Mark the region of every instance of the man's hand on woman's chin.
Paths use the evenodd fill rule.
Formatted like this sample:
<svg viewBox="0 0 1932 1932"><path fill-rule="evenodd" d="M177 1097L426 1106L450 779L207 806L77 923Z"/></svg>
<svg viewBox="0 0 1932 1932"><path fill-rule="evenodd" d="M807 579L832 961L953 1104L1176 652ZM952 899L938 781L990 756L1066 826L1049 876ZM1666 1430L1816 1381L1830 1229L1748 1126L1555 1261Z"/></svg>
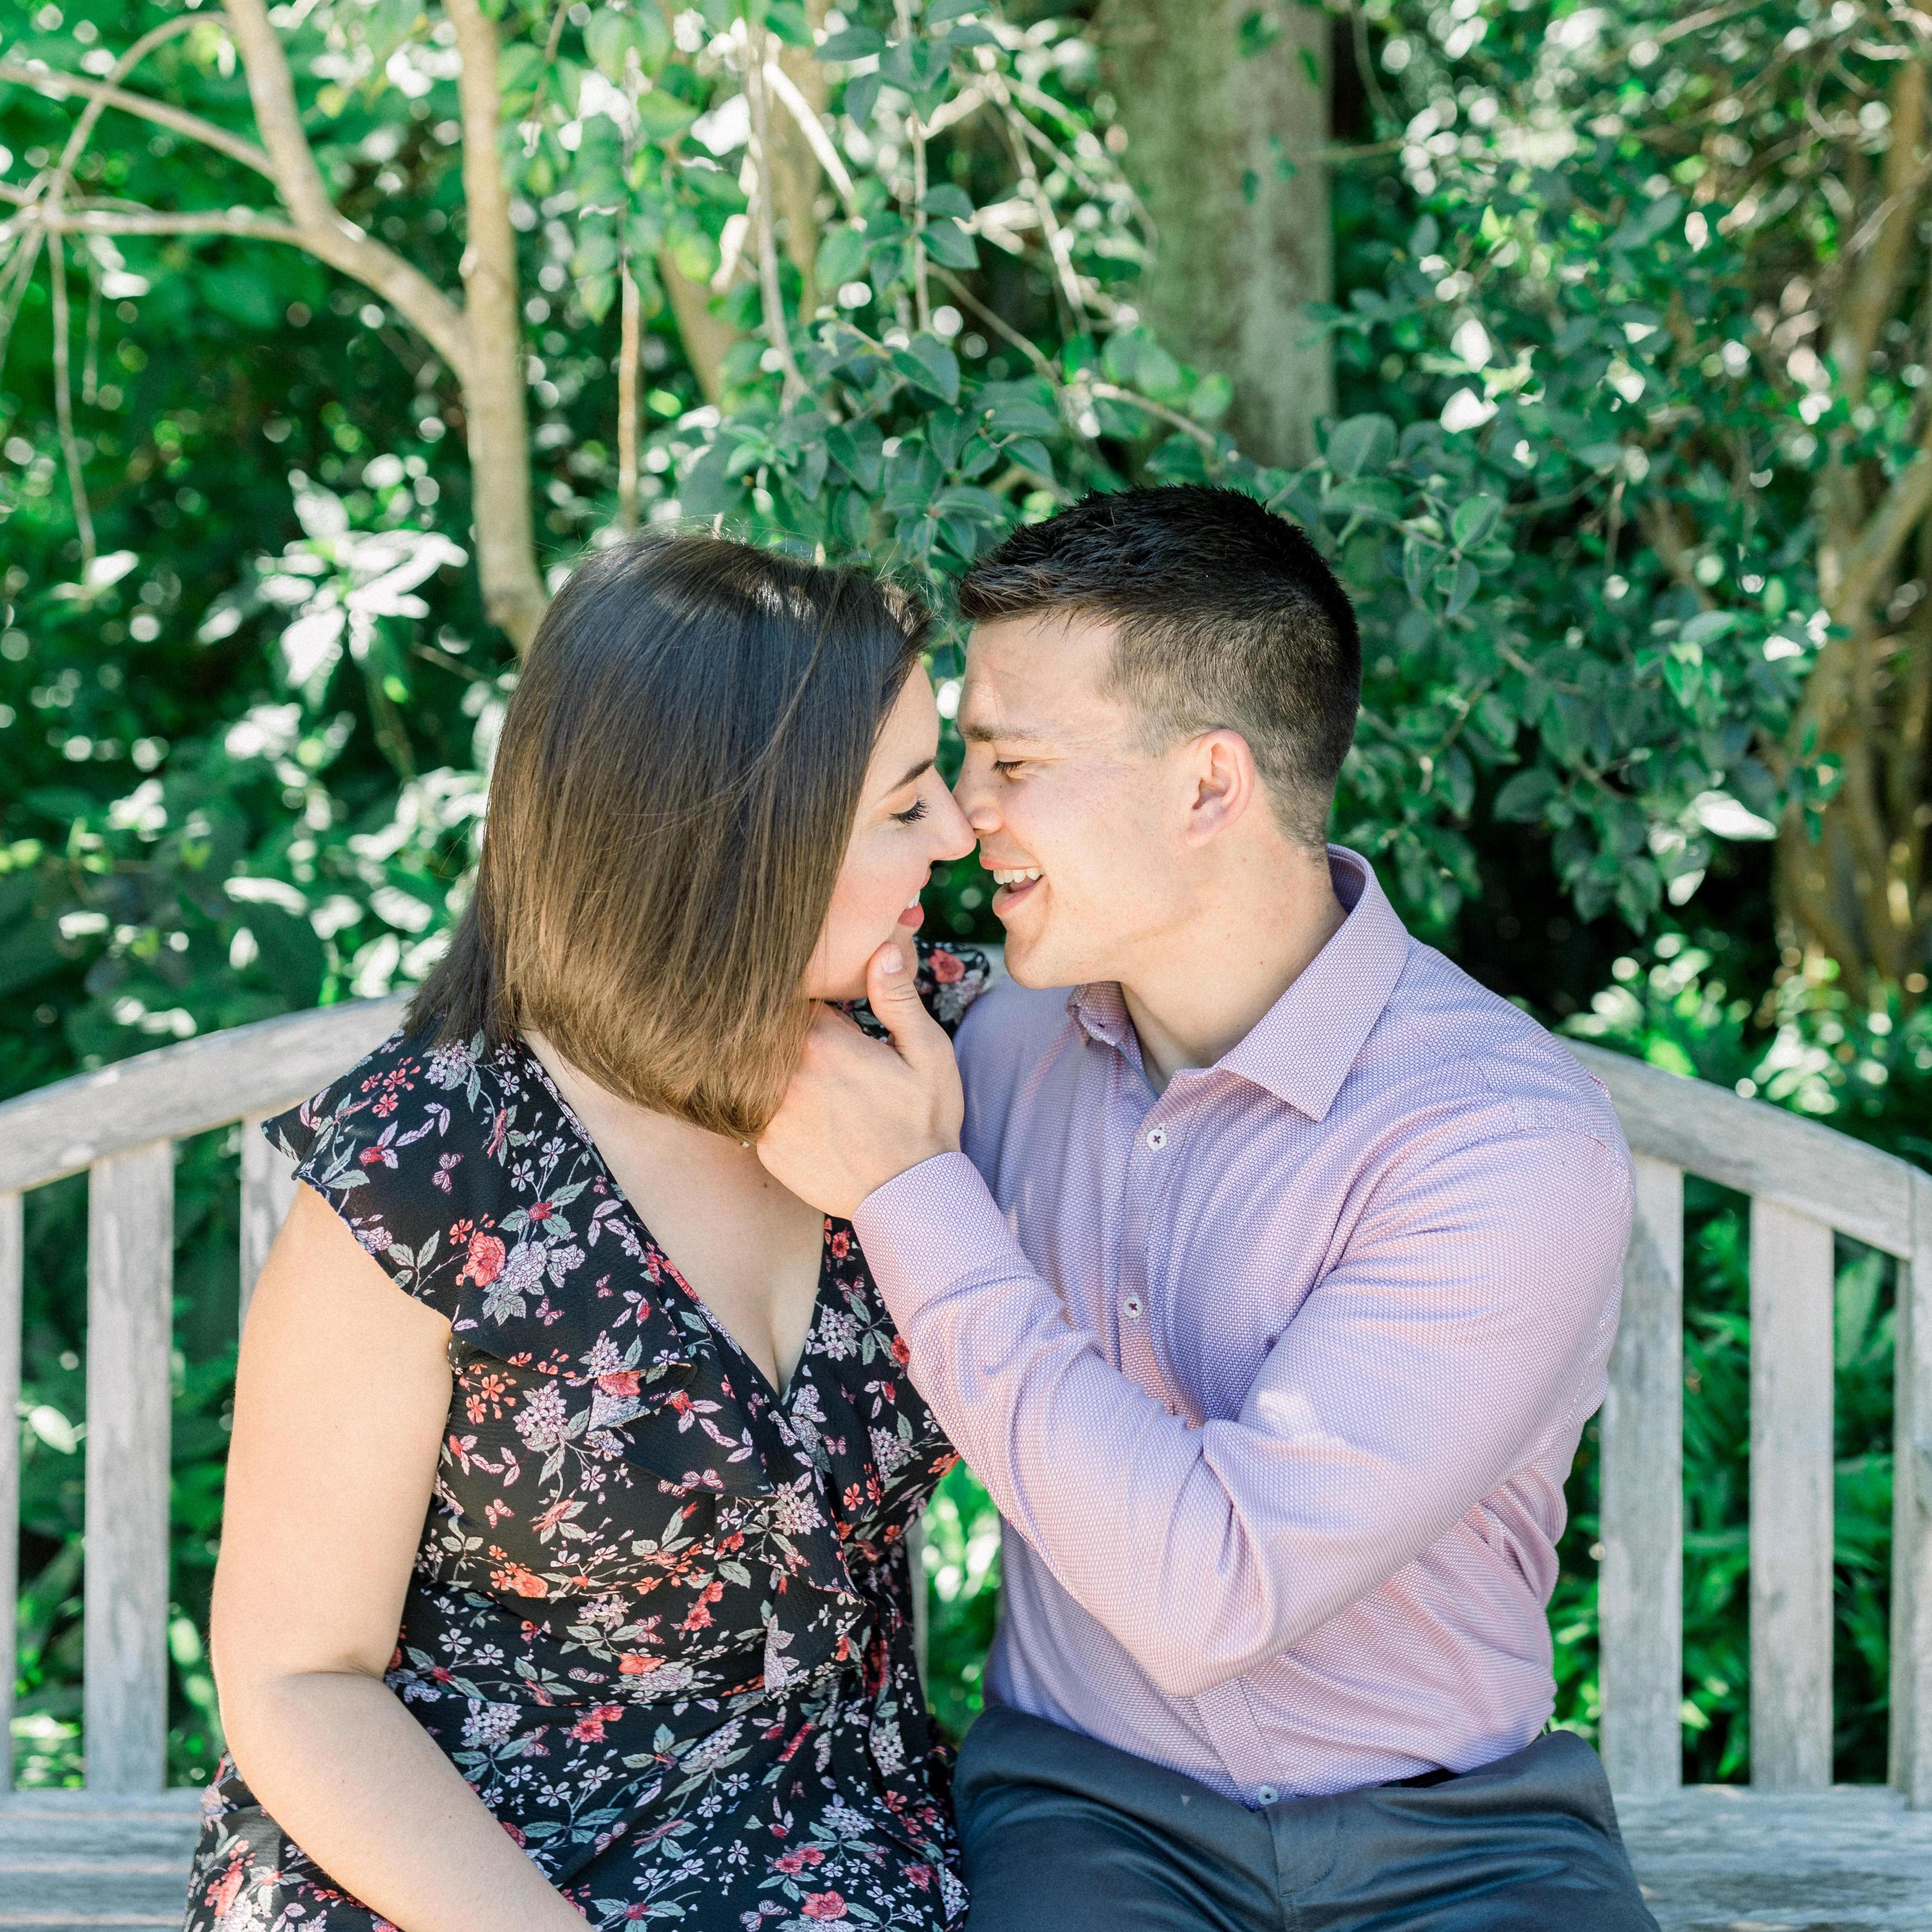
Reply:
<svg viewBox="0 0 1932 1932"><path fill-rule="evenodd" d="M940 1153L958 1150L964 1101L951 1042L921 1003L902 949L890 941L878 950L868 966L866 988L872 1010L890 1034L890 1043L869 1038L846 1017L826 1007L818 1012L785 1100L758 1142L760 1158L769 1172L790 1192L836 1218L850 1220L867 1196L899 1174Z"/></svg>

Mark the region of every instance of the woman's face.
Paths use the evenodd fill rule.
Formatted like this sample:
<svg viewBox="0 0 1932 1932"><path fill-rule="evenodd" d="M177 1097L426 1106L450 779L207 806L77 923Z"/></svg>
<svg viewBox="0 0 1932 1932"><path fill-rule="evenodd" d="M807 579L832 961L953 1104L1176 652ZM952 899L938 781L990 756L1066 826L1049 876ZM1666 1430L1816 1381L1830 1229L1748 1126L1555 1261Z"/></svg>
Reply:
<svg viewBox="0 0 1932 1932"><path fill-rule="evenodd" d="M910 961L920 920L918 900L934 863L962 857L974 849L975 837L934 766L940 724L931 686L922 670L916 668L908 678L876 740L854 828L805 990L809 998L836 1001L863 997L866 965L877 948L890 938L902 943Z"/></svg>

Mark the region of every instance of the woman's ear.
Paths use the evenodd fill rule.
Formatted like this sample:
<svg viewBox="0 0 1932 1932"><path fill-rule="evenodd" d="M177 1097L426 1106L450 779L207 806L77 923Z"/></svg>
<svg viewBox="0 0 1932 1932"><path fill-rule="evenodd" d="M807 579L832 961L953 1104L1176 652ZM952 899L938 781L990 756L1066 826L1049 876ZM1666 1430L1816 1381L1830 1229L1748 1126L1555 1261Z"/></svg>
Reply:
<svg viewBox="0 0 1932 1932"><path fill-rule="evenodd" d="M1238 822L1250 807L1262 787L1250 747L1241 734L1223 727L1202 734L1188 743L1190 790L1187 820L1183 836L1190 844L1204 844Z"/></svg>

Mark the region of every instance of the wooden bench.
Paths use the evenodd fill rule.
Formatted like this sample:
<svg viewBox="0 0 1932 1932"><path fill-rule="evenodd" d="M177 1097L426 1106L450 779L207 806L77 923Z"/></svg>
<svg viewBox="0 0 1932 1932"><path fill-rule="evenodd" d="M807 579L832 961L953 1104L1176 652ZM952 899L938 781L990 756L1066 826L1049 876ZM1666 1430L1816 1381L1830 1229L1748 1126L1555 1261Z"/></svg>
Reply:
<svg viewBox="0 0 1932 1932"><path fill-rule="evenodd" d="M1611 1090L1638 1161L1638 1219L1627 1267L1624 1312L1602 1426L1602 1747L1638 1868L1665 1932L1830 1932L1932 1926L1932 1175L1777 1108L1588 1047L1575 1049ZM394 999L323 1009L171 1046L0 1105L0 1416L17 1406L23 1192L85 1169L89 1177L83 1790L0 1793L0 1930L178 1925L198 1794L164 1791L173 1142L242 1121L241 1270L244 1304L290 1196L292 1180L255 1128L260 1120L318 1089L390 1031L402 1007ZM1751 1197L1751 1786L1681 1789L1683 1178L1688 1172ZM1889 1785L1832 1789L1834 1230L1898 1258ZM0 1655L14 1651L18 1434L0 1429ZM0 1674L0 1736L12 1712L10 1672Z"/></svg>

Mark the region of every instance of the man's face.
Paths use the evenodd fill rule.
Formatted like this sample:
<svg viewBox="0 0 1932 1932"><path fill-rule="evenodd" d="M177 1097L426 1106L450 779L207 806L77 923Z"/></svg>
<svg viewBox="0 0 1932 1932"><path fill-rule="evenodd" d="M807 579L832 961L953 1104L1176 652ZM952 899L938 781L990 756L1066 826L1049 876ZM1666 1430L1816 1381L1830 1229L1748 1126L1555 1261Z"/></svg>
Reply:
<svg viewBox="0 0 1932 1932"><path fill-rule="evenodd" d="M1149 752L1138 711L1106 692L1115 639L1109 624L1054 615L980 624L972 632L958 721L967 752L955 794L980 841L982 864L998 875L1029 874L1000 885L992 904L1006 929L1007 967L1022 985L1052 986L1131 977L1132 962L1142 949L1184 928L1186 853L1178 832L1186 820L1187 776L1178 759Z"/></svg>

